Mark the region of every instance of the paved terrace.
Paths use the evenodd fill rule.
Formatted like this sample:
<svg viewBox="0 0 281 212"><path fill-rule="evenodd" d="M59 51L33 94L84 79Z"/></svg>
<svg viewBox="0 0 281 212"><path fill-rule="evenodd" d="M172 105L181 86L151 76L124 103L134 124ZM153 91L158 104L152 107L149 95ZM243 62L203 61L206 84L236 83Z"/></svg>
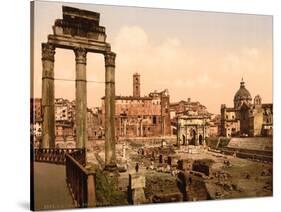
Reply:
<svg viewBox="0 0 281 212"><path fill-rule="evenodd" d="M63 208L75 208L74 204L68 188L67 187L66 182L65 165L60 165L38 162L34 162L34 187L35 209L38 210L58 209Z"/></svg>

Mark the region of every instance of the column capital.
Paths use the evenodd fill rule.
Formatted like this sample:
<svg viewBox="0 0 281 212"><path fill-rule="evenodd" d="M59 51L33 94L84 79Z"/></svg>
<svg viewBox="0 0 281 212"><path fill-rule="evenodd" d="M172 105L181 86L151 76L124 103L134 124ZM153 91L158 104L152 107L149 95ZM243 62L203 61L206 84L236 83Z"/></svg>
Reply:
<svg viewBox="0 0 281 212"><path fill-rule="evenodd" d="M107 52L104 54L105 58L105 65L106 67L109 66L115 67L115 62L116 54L113 52Z"/></svg>
<svg viewBox="0 0 281 212"><path fill-rule="evenodd" d="M53 62L54 62L55 48L52 44L46 43L42 43L42 60L49 60Z"/></svg>
<svg viewBox="0 0 281 212"><path fill-rule="evenodd" d="M76 47L75 49L74 47L74 51L76 59L76 63L81 64L86 64L86 60L87 50L84 48L80 47Z"/></svg>

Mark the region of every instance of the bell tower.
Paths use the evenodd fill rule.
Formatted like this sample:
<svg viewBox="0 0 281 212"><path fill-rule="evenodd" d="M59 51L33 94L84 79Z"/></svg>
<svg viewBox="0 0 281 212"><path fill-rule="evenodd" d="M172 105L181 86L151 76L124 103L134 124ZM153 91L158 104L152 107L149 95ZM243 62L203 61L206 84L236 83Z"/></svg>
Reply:
<svg viewBox="0 0 281 212"><path fill-rule="evenodd" d="M139 73L135 73L133 76L133 96L136 97L140 97L140 75Z"/></svg>

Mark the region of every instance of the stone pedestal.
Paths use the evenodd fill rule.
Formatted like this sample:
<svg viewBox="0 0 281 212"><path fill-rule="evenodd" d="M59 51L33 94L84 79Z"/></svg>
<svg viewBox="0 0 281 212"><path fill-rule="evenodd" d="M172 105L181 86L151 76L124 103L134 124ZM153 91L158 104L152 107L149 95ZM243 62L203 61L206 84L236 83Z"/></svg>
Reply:
<svg viewBox="0 0 281 212"><path fill-rule="evenodd" d="M116 162L115 147L115 60L116 54L112 52L107 52L105 55L105 69L106 67L105 76L105 84L106 82L105 89L105 170L112 171L116 170L117 168Z"/></svg>
<svg viewBox="0 0 281 212"><path fill-rule="evenodd" d="M76 101L75 110L76 120L75 118L76 124L76 147L79 148L84 148L86 147L87 139L87 126L86 128L87 120L87 96L86 75L86 55L87 53L85 49L81 48L75 48L74 53L75 51L76 63Z"/></svg>
<svg viewBox="0 0 281 212"><path fill-rule="evenodd" d="M53 45L46 43L42 43L42 113L43 117L42 130L42 148L55 148L55 117L54 96L54 61L55 49Z"/></svg>
<svg viewBox="0 0 281 212"><path fill-rule="evenodd" d="M134 205L146 203L146 200L144 192L145 184L145 178L143 175L136 173L134 174L130 174L129 176L129 180L128 197L129 203Z"/></svg>

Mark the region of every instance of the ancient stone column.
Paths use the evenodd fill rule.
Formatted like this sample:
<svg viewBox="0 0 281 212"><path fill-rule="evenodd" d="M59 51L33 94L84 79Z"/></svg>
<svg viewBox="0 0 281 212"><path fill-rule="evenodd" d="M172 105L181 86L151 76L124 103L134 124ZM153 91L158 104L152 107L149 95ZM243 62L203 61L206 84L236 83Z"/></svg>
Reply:
<svg viewBox="0 0 281 212"><path fill-rule="evenodd" d="M136 128L136 135L138 138L139 134L139 123L138 122L135 124Z"/></svg>
<svg viewBox="0 0 281 212"><path fill-rule="evenodd" d="M180 141L181 137L180 139L181 132L180 134L181 127L181 123L180 125L179 121L177 117L177 147L180 148Z"/></svg>
<svg viewBox="0 0 281 212"><path fill-rule="evenodd" d="M196 128L195 141L195 146L198 146L199 144L199 129L197 124Z"/></svg>
<svg viewBox="0 0 281 212"><path fill-rule="evenodd" d="M55 118L54 95L54 62L55 48L53 45L46 43L42 43L42 99L42 114L43 118L42 127L42 148L54 148L55 146Z"/></svg>
<svg viewBox="0 0 281 212"><path fill-rule="evenodd" d="M143 123L141 119L140 121L140 135L142 138L143 134Z"/></svg>
<svg viewBox="0 0 281 212"><path fill-rule="evenodd" d="M203 141L203 146L206 146L206 126L204 123L203 128L203 139L202 137Z"/></svg>
<svg viewBox="0 0 281 212"><path fill-rule="evenodd" d="M165 136L165 118L166 117L162 116L162 124L161 122L162 125L161 126L162 136Z"/></svg>
<svg viewBox="0 0 281 212"><path fill-rule="evenodd" d="M126 136L127 132L126 133L127 127L127 119L125 117L124 122L124 136Z"/></svg>
<svg viewBox="0 0 281 212"><path fill-rule="evenodd" d="M105 74L105 170L111 171L115 171L117 167L116 163L115 144L115 60L116 54L112 52L109 52L105 53L105 69L106 67Z"/></svg>
<svg viewBox="0 0 281 212"><path fill-rule="evenodd" d="M76 136L76 148L86 148L87 138L87 95L86 74L86 55L87 53L85 49L81 48L76 48L74 49L76 60L76 95L75 108Z"/></svg>

